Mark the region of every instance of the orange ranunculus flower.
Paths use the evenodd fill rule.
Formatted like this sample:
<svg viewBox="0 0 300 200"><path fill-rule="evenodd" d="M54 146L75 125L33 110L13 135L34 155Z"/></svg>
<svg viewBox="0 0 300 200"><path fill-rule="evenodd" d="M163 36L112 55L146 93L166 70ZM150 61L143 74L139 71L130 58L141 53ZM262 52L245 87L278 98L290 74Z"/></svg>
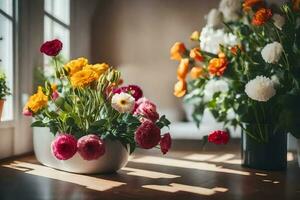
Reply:
<svg viewBox="0 0 300 200"><path fill-rule="evenodd" d="M228 65L228 62L226 57L224 53L220 53L218 58L214 58L209 61L208 68L209 73L214 76L222 76Z"/></svg>
<svg viewBox="0 0 300 200"><path fill-rule="evenodd" d="M78 58L74 60L72 60L66 64L65 63L64 69L69 72L67 73L71 76L77 72L81 70L82 70L83 67L88 64L88 60L86 58L80 57L82 58Z"/></svg>
<svg viewBox="0 0 300 200"><path fill-rule="evenodd" d="M185 80L180 80L175 84L174 89L174 95L177 97L182 97L186 94L187 90L187 84Z"/></svg>
<svg viewBox="0 0 300 200"><path fill-rule="evenodd" d="M182 58L182 55L186 52L186 48L184 44L180 42L176 42L171 48L170 52L171 56L172 61L173 60L178 60L179 62Z"/></svg>
<svg viewBox="0 0 300 200"><path fill-rule="evenodd" d="M200 32L199 31L195 31L191 34L190 39L193 41L199 41L200 36Z"/></svg>
<svg viewBox="0 0 300 200"><path fill-rule="evenodd" d="M192 79L196 79L203 76L204 72L203 68L198 66L196 66L192 68L190 72L190 75Z"/></svg>
<svg viewBox="0 0 300 200"><path fill-rule="evenodd" d="M201 53L200 50L200 48L194 48L190 50L190 57L196 60L197 61L203 61L204 59L204 58Z"/></svg>
<svg viewBox="0 0 300 200"><path fill-rule="evenodd" d="M244 11L248 11L250 10L255 6L259 5L259 6L263 5L263 1L261 0L244 0L243 4L241 5L243 5L243 9Z"/></svg>
<svg viewBox="0 0 300 200"><path fill-rule="evenodd" d="M46 107L48 102L48 98L43 92L43 90L41 86L38 87L38 92L30 97L24 109L29 109L31 112L36 113L42 109L42 108Z"/></svg>
<svg viewBox="0 0 300 200"><path fill-rule="evenodd" d="M293 6L293 10L296 11L300 11L300 0L292 0Z"/></svg>
<svg viewBox="0 0 300 200"><path fill-rule="evenodd" d="M89 69L83 69L83 70L76 72L71 78L71 82L72 86L76 88L79 87L84 87L89 85L93 82L97 80L98 76L97 75L93 70Z"/></svg>
<svg viewBox="0 0 300 200"><path fill-rule="evenodd" d="M181 60L177 70L177 77L180 81L180 79L185 79L188 73L189 67L189 59L187 58L185 58Z"/></svg>
<svg viewBox="0 0 300 200"><path fill-rule="evenodd" d="M252 19L252 24L256 26L260 26L265 24L272 16L272 12L271 9L262 8L258 10L254 15Z"/></svg>
<svg viewBox="0 0 300 200"><path fill-rule="evenodd" d="M89 69L93 71L97 74L98 78L103 74L109 69L109 65L105 63L103 63L101 64L87 65L82 69L86 70L84 69Z"/></svg>

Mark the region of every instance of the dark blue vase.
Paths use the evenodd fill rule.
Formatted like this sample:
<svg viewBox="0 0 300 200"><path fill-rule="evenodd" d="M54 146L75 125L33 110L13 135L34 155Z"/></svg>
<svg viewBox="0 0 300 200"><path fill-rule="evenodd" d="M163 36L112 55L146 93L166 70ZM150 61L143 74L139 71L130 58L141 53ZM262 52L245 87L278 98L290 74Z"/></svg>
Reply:
<svg viewBox="0 0 300 200"><path fill-rule="evenodd" d="M255 169L262 170L285 170L287 165L287 134L278 132L278 133L270 134L267 143L260 143L255 140L249 136L245 133L242 133L242 153L241 151L242 159L242 166Z"/></svg>

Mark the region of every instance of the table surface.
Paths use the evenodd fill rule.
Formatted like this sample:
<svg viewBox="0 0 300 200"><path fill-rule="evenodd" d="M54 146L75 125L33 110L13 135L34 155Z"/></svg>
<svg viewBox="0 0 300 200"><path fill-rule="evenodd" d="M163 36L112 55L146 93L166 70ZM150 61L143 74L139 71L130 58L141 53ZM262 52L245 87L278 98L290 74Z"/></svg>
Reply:
<svg viewBox="0 0 300 200"><path fill-rule="evenodd" d="M261 171L241 167L240 162L239 149L239 145L235 144L223 145L211 148L209 144L205 149L198 148L202 145L198 142L195 149L192 145L184 144L184 148L180 147L173 150L166 156L162 156L158 150L144 151L139 151L132 156L127 166L115 174L97 175L89 176L69 173L52 169L39 164L33 155L18 157L6 160L0 163L0 200L23 199L61 199L65 200L70 199L94 199L111 200L134 199L152 200L156 198L165 200L172 199L192 200L195 199L218 199L222 200L247 199L255 200L266 199L286 199L290 200L295 199L300 199L300 168L298 167L296 155L291 153L288 154L288 167L286 171L279 172Z"/></svg>

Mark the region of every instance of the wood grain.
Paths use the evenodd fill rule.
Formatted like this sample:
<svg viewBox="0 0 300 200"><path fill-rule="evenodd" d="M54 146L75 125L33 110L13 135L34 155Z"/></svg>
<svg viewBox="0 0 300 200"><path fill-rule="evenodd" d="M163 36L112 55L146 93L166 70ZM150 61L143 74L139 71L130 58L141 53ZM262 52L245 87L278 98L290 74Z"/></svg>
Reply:
<svg viewBox="0 0 300 200"><path fill-rule="evenodd" d="M161 155L159 150L144 151L140 150L133 155L127 166L115 174L97 175L88 176L88 175L73 174L56 170L40 165L35 159L34 155L29 155L4 161L0 165L0 199L8 200L15 199L28 199L32 200L37 199L107 199L111 200L134 199L152 200L156 198L167 200L170 199L181 199L185 200L202 199L218 199L222 200L247 199L255 200L266 199L284 199L293 200L300 199L300 169L297 163L296 155L290 153L288 156L289 161L287 170L282 172L259 171L240 167L239 146L238 142L234 142L227 146L219 146L207 145L205 149L201 149L201 143L191 144L186 143L183 145L175 145L175 148L166 156Z"/></svg>

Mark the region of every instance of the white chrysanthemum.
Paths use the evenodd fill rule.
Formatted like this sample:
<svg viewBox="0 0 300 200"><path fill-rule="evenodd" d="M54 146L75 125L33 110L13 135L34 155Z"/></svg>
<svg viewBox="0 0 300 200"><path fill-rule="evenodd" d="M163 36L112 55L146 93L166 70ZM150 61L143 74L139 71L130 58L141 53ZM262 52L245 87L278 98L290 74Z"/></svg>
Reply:
<svg viewBox="0 0 300 200"><path fill-rule="evenodd" d="M283 49L282 45L278 42L275 42L268 44L262 49L261 54L263 58L266 63L270 63L274 64L278 62L280 60L283 50Z"/></svg>
<svg viewBox="0 0 300 200"><path fill-rule="evenodd" d="M206 15L207 22L207 26L214 28L217 28L221 26L222 24L222 14L219 10L215 9L211 9L207 16Z"/></svg>
<svg viewBox="0 0 300 200"><path fill-rule="evenodd" d="M112 98L111 104L114 109L121 113L130 112L134 109L135 101L135 100L131 95L121 92L123 93L118 94L114 94L114 96Z"/></svg>
<svg viewBox="0 0 300 200"><path fill-rule="evenodd" d="M254 100L259 101L265 102L267 101L276 94L276 90L275 90L273 81L270 79L264 76L257 76L255 79L251 80L246 84L245 88L245 92L248 96L250 98Z"/></svg>
<svg viewBox="0 0 300 200"><path fill-rule="evenodd" d="M210 79L212 80L208 81L205 87L204 92L204 100L206 101L210 101L215 93L220 92L227 92L229 90L228 83L226 81L222 80L218 80Z"/></svg>
<svg viewBox="0 0 300 200"><path fill-rule="evenodd" d="M274 14L272 17L274 25L280 30L282 30L282 28L285 23L285 18L282 16L278 14Z"/></svg>
<svg viewBox="0 0 300 200"><path fill-rule="evenodd" d="M220 44L226 46L232 46L239 45L240 43L239 39L234 35L230 33L226 33L223 29L216 29L216 30L210 27L207 26L203 28L200 35L200 48L204 51L215 54L219 53L220 49L220 47L219 49Z"/></svg>
<svg viewBox="0 0 300 200"><path fill-rule="evenodd" d="M225 23L226 22L235 21L239 19L239 13L241 9L241 4L240 0L221 0L220 4L219 5L219 9L223 14Z"/></svg>

